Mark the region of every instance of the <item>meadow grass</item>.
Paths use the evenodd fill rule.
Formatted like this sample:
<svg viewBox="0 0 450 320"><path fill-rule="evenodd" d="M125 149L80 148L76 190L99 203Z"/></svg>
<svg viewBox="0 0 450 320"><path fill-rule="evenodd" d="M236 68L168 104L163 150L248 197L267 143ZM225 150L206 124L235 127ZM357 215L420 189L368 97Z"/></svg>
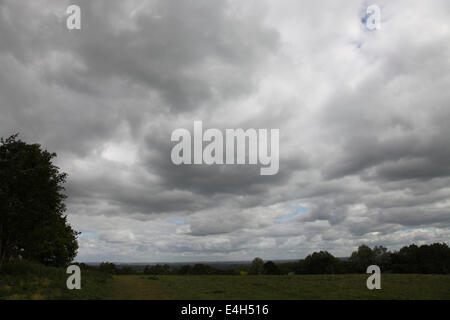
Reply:
<svg viewBox="0 0 450 320"><path fill-rule="evenodd" d="M66 281L69 276L64 268L51 267L28 261L18 261L4 265L0 273L0 299L5 300L46 300L61 299L65 300L70 299L103 299L112 289L112 279L110 275L93 270L83 270L81 280L82 290L68 290L66 286Z"/></svg>
<svg viewBox="0 0 450 320"><path fill-rule="evenodd" d="M368 290L366 286L367 275L358 275L292 275L272 276L268 275L250 276L223 276L205 275L201 276L187 275L177 276L173 275L165 276L127 275L114 276L113 290L106 298L113 299L186 299L190 300L203 299L263 299L285 300L308 299L408 299L450 299L450 275L406 275L390 274L382 275L382 290Z"/></svg>
<svg viewBox="0 0 450 320"><path fill-rule="evenodd" d="M254 299L269 300L328 299L450 299L450 275L416 275L382 274L381 283L382 290L367 290L366 281L369 275L362 274L330 275L268 275L248 276L206 275L174 275L156 276L140 274L136 275L111 275L94 270L81 270L82 290L68 290L66 286L67 275L64 268L47 267L37 263L21 261L4 266L0 274L0 299L133 299L137 300L146 299L167 300L178 299L195 300L204 299L219 300L223 299L238 300L250 300Z"/></svg>

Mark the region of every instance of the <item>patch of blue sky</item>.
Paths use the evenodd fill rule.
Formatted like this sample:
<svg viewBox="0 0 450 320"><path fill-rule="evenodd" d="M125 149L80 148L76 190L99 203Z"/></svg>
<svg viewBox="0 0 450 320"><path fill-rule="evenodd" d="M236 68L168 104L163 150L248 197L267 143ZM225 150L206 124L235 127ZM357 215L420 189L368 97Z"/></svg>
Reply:
<svg viewBox="0 0 450 320"><path fill-rule="evenodd" d="M90 231L82 231L80 235L77 237L82 238L93 238L97 237L98 232L97 231L93 231L89 230Z"/></svg>
<svg viewBox="0 0 450 320"><path fill-rule="evenodd" d="M182 225L185 224L185 220L179 219L169 219L168 222L173 223L178 225Z"/></svg>
<svg viewBox="0 0 450 320"><path fill-rule="evenodd" d="M282 223L291 220L300 215L308 211L310 209L308 208L302 207L298 205L292 205L294 206L289 206L291 213L283 216L279 218L275 219L275 223Z"/></svg>

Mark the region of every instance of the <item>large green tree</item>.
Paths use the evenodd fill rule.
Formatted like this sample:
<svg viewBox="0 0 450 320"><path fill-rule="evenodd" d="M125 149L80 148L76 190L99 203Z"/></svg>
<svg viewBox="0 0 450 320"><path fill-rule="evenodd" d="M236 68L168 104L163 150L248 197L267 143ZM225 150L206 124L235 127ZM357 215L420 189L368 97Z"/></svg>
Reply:
<svg viewBox="0 0 450 320"><path fill-rule="evenodd" d="M272 275L277 275L281 274L281 270L279 268L274 262L270 261L269 261L265 263L264 262L263 269L263 274Z"/></svg>
<svg viewBox="0 0 450 320"><path fill-rule="evenodd" d="M0 143L0 266L6 261L12 258L20 258L38 261L48 265L62 266L72 261L76 254L78 247L77 238L78 232L74 231L67 222L67 218L64 214L66 208L64 202L65 198L63 185L66 180L67 174L59 172L59 168L52 163L57 154L43 150L39 144L28 144L18 139L17 134L5 139L1 138Z"/></svg>
<svg viewBox="0 0 450 320"><path fill-rule="evenodd" d="M350 258L350 260L353 264L353 266L358 273L362 273L366 272L367 267L371 265L375 264L375 254L373 250L369 247L366 245L362 245L358 247L358 250L353 252Z"/></svg>
<svg viewBox="0 0 450 320"><path fill-rule="evenodd" d="M318 252L315 252L307 256L304 261L304 266L306 273L313 274L329 274L336 273L339 261L338 259L333 256L333 255L326 251L322 251Z"/></svg>
<svg viewBox="0 0 450 320"><path fill-rule="evenodd" d="M255 275L262 274L264 270L264 262L261 258L257 257L252 261L252 263L250 267L249 273Z"/></svg>
<svg viewBox="0 0 450 320"><path fill-rule="evenodd" d="M357 272L361 273L365 273L368 266L373 265L378 265L381 269L383 271L389 270L391 267L391 253L385 247L381 246L376 246L372 249L366 245L362 245L358 247L358 250L353 252L350 258L350 261L353 265L353 269Z"/></svg>

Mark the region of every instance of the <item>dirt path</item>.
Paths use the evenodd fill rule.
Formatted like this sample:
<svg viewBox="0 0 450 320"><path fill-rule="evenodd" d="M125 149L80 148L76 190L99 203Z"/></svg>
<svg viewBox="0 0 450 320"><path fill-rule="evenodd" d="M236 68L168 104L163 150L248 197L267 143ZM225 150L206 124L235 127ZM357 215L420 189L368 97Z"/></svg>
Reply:
<svg viewBox="0 0 450 320"><path fill-rule="evenodd" d="M112 291L110 296L106 297L109 299L132 300L148 300L169 299L168 295L164 293L158 285L156 281L148 281L145 277L130 275L131 276L124 275L119 276L114 276L113 279L114 282Z"/></svg>

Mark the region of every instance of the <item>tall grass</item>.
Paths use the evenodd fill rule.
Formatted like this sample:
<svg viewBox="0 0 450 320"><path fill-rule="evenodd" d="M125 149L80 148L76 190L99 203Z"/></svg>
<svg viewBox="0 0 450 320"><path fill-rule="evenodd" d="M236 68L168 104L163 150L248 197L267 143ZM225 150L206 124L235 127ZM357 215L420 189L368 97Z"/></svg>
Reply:
<svg viewBox="0 0 450 320"><path fill-rule="evenodd" d="M109 289L111 284L111 275L93 270L81 269L81 290L69 290L66 285L67 278L71 275L65 273L67 269L47 266L31 261L17 260L5 264L0 271L0 299L24 299L28 300L51 299L100 299L107 295Z"/></svg>

